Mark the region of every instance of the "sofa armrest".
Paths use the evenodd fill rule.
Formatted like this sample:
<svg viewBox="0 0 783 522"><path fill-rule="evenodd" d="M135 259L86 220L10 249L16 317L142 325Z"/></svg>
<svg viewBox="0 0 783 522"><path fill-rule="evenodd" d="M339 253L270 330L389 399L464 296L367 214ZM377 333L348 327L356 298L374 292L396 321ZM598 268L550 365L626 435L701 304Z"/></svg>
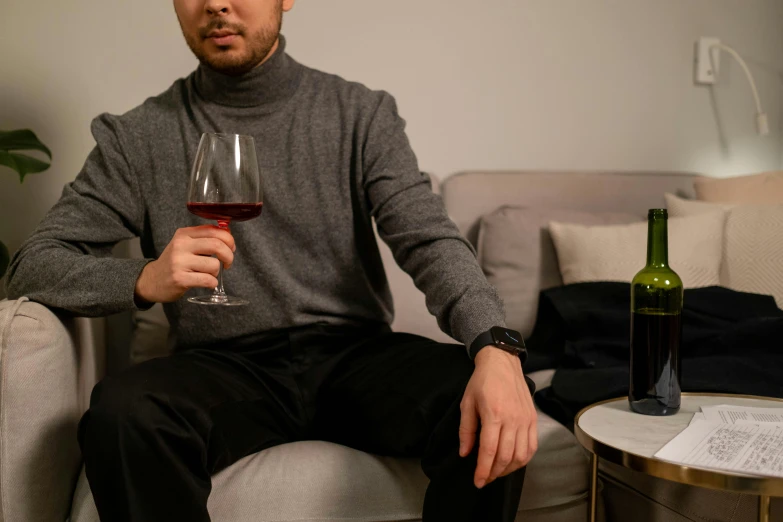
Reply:
<svg viewBox="0 0 783 522"><path fill-rule="evenodd" d="M0 520L17 522L62 521L68 517L73 493L81 464L81 456L76 437L78 422L89 400L89 391L103 370L100 324L81 319L62 320L44 306L23 299L0 302Z"/></svg>

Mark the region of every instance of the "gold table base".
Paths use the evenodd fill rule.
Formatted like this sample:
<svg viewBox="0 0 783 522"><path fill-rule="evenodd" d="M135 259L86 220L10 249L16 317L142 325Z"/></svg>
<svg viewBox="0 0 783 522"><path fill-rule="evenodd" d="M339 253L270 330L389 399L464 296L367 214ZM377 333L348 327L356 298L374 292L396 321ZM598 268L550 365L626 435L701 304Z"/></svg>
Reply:
<svg viewBox="0 0 783 522"><path fill-rule="evenodd" d="M598 475L599 457L595 454L591 452L591 466L590 489L590 497L588 517L589 522L597 522L598 488ZM770 522L770 496L766 495L759 495L758 522Z"/></svg>

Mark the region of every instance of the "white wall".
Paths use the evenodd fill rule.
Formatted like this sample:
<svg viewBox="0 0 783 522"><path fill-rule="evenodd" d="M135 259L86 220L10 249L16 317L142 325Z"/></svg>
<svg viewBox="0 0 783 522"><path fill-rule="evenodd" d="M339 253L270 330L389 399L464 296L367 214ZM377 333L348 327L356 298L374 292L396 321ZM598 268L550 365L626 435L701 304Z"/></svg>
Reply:
<svg viewBox="0 0 783 522"><path fill-rule="evenodd" d="M472 0L301 0L284 22L290 52L302 62L392 92L397 98L423 169L442 177L463 169L650 169L698 171L718 176L780 168L783 155L781 124L783 89L783 0L499 0L491 3ZM51 171L30 177L21 187L10 173L0 171L0 238L15 249L59 196L63 184L76 175L92 145L88 122L100 112L125 112L196 66L181 37L170 0L1 0L0 29L0 129L32 127L52 149L56 158ZM711 102L710 90L692 85L692 46L699 35L716 36L736 48L748 59L770 119L772 135L762 138L754 134L753 103L741 69L724 55L724 74Z"/></svg>
<svg viewBox="0 0 783 522"><path fill-rule="evenodd" d="M292 53L303 61L391 91L397 97L423 167L441 175L468 168L633 169L692 170L720 176L781 167L781 98L783 94L783 0L503 0L483 3L463 0L373 2L355 0L338 2L302 2L288 20ZM701 35L719 37L749 59L774 132L767 139L755 136L753 99L739 66L724 56L725 74L714 96L727 147L723 149L709 90L692 86L693 42Z"/></svg>

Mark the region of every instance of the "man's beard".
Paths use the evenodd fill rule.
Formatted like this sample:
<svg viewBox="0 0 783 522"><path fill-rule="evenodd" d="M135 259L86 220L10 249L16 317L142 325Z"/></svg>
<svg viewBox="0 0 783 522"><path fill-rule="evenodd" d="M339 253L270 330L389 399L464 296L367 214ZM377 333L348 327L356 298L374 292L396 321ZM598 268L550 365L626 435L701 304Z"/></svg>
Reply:
<svg viewBox="0 0 783 522"><path fill-rule="evenodd" d="M219 19L213 21L198 30L198 34L194 37L184 33L187 44L201 63L220 73L231 76L237 76L247 73L258 65L267 57L274 46L280 34L282 23L282 9L281 2L278 2L274 15L274 25L263 27L253 34L248 36L246 27L242 24L232 24ZM242 37L246 44L245 51L240 56L227 50L212 54L206 53L204 49L205 39L212 30L229 29Z"/></svg>

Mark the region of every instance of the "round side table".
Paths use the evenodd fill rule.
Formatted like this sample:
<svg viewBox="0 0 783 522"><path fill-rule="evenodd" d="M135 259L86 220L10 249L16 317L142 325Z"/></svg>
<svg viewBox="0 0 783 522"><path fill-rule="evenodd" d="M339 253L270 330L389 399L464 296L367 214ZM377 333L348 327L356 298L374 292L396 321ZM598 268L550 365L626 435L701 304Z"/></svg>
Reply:
<svg viewBox="0 0 783 522"><path fill-rule="evenodd" d="M596 522L597 490L597 473L600 459L655 477L690 485L759 496L759 522L769 522L770 497L783 497L783 478L750 476L716 470L677 464L657 459L653 455L690 424L693 415L703 406L724 404L751 407L783 408L783 399L721 394L682 393L681 408L676 415L661 417L641 415L631 411L626 397L596 403L582 410L577 416L575 422L575 435L581 445L591 453L590 522Z"/></svg>

